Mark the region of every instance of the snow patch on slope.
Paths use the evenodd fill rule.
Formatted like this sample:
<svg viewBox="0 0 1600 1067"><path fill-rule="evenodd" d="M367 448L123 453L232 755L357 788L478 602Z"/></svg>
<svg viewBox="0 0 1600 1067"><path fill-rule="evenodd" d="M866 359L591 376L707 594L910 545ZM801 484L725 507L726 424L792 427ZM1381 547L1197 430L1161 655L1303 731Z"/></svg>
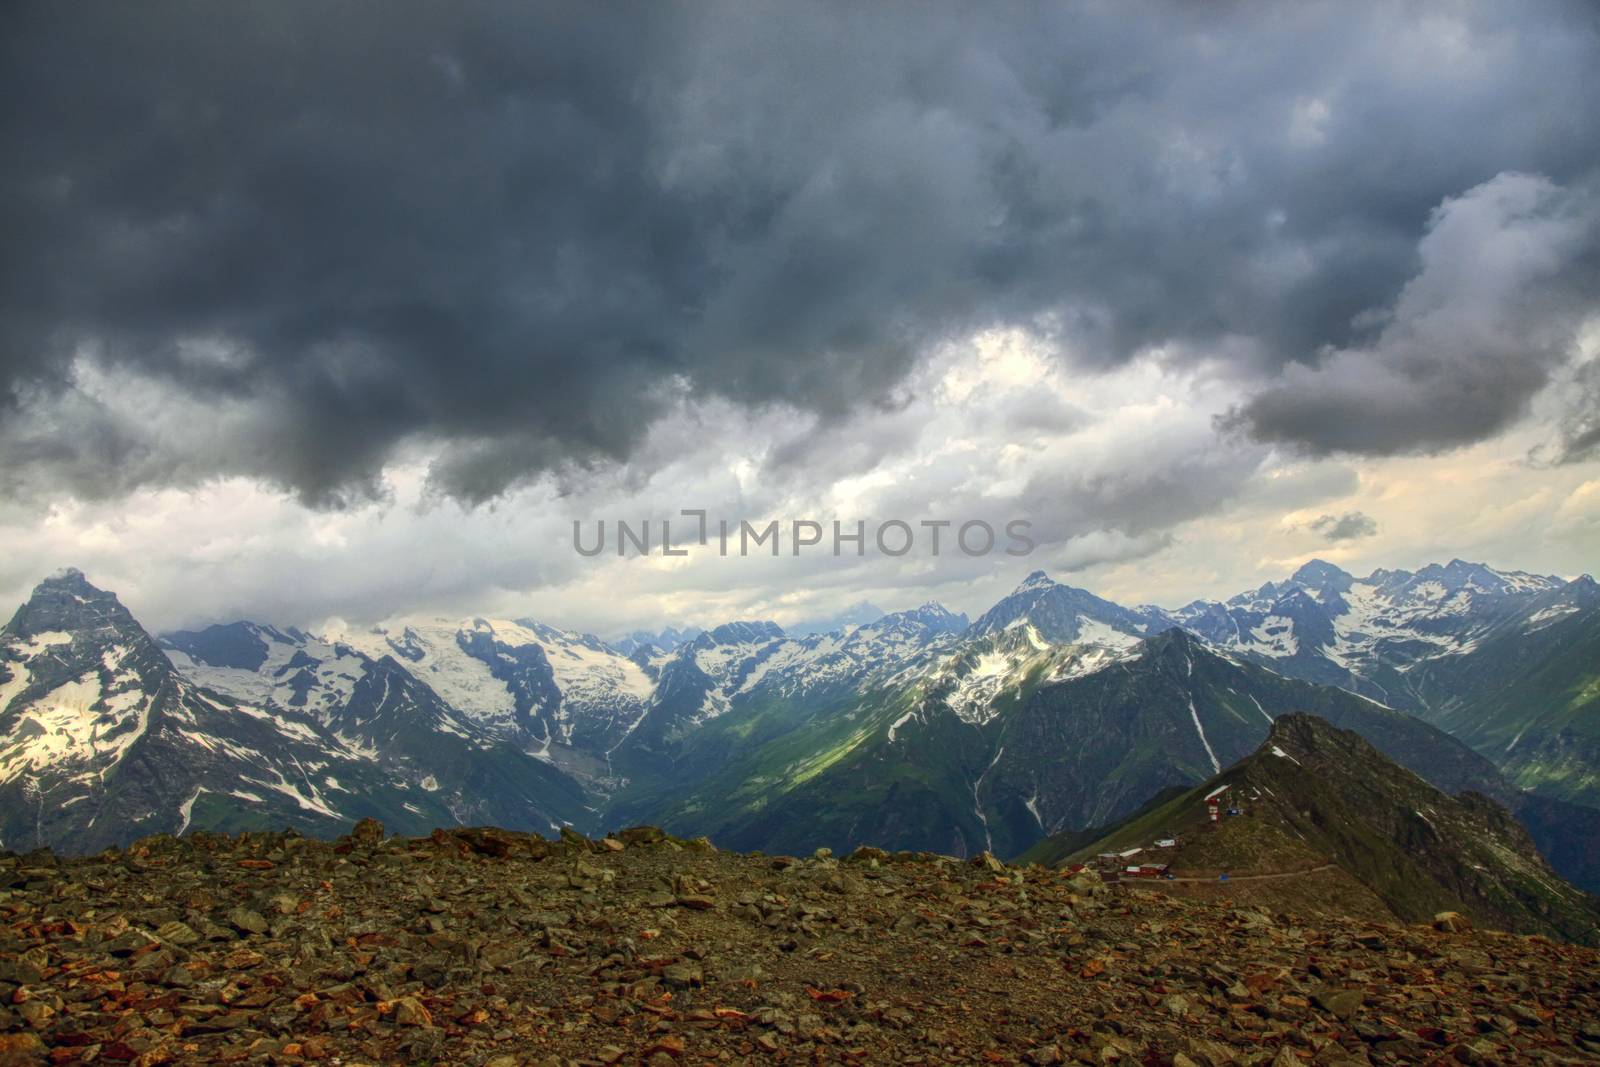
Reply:
<svg viewBox="0 0 1600 1067"><path fill-rule="evenodd" d="M1214 773L1220 773L1220 764L1207 738L1192 697L1187 701L1192 720L1200 740L1212 765Z"/></svg>
<svg viewBox="0 0 1600 1067"><path fill-rule="evenodd" d="M145 695L137 690L118 694L111 700L104 700L100 672L94 668L27 704L0 740L0 782L9 782L25 771L38 771L62 763L98 762L98 773L117 763L132 744L142 736L149 722ZM14 673L20 665L11 664Z"/></svg>

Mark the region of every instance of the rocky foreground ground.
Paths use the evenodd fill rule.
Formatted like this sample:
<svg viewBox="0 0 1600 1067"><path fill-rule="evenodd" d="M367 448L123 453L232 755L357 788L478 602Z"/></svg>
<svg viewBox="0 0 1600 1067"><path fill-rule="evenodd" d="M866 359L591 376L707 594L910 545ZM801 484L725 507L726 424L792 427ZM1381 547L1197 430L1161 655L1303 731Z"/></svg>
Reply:
<svg viewBox="0 0 1600 1067"><path fill-rule="evenodd" d="M1420 927L1273 914L1225 900L1189 900L1104 886L1092 875L863 850L847 858L735 855L640 828L600 842L466 829L422 839L386 839L371 822L336 844L280 834L159 838L83 860L57 860L46 852L0 859L0 1064L259 1063L520 1065L750 1063L1256 1063L1600 1063L1600 953L1547 940L1474 930L1451 918Z"/></svg>

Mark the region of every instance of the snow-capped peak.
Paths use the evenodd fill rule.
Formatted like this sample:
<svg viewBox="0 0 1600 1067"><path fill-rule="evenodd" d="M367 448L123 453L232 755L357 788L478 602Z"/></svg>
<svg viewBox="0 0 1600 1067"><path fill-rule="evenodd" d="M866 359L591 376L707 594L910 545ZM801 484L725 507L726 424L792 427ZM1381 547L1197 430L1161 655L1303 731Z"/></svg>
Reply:
<svg viewBox="0 0 1600 1067"><path fill-rule="evenodd" d="M895 625L910 624L936 632L958 633L968 627L968 620L965 614L955 613L936 601L929 601L914 609L889 614L863 628L881 630Z"/></svg>
<svg viewBox="0 0 1600 1067"><path fill-rule="evenodd" d="M1271 582L1222 604L1197 602L1173 614L1175 619L1223 649L1283 668L1293 661L1296 675L1338 685L1385 702L1391 696L1372 678L1390 668L1402 672L1427 659L1469 652L1496 625L1529 610L1539 599L1566 585L1559 578L1503 571L1457 559L1445 564L1431 564L1416 571L1380 569L1360 579L1325 561L1312 559L1281 584Z"/></svg>
<svg viewBox="0 0 1600 1067"><path fill-rule="evenodd" d="M1040 590L1049 588L1057 584L1048 575L1043 569L1030 573L1016 588L1013 592L1018 593L1033 590Z"/></svg>
<svg viewBox="0 0 1600 1067"><path fill-rule="evenodd" d="M976 636L1018 626L1025 622L1031 624L1045 641L1060 643L1091 641L1105 643L1108 631L1134 639L1144 636L1156 621L1169 621L1164 617L1144 616L1084 590L1052 581L1040 570L973 623L969 632Z"/></svg>

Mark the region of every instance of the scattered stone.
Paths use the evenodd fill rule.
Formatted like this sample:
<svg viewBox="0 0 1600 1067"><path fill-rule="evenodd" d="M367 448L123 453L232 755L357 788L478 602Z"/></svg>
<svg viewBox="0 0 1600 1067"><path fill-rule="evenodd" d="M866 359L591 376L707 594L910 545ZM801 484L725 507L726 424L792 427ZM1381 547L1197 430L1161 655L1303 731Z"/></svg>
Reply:
<svg viewBox="0 0 1600 1067"><path fill-rule="evenodd" d="M884 864L890 861L890 854L882 849L870 846L859 846L847 857L847 861L851 862L873 864Z"/></svg>
<svg viewBox="0 0 1600 1067"><path fill-rule="evenodd" d="M652 826L636 826L617 832L613 837L628 846L647 846L661 843L666 840L666 834L660 828Z"/></svg>
<svg viewBox="0 0 1600 1067"><path fill-rule="evenodd" d="M473 828L457 828L451 835L454 840L473 854L496 858L503 858L516 852L519 844L519 836L493 828Z"/></svg>
<svg viewBox="0 0 1600 1067"><path fill-rule="evenodd" d="M243 907L239 907L229 911L227 918L232 927L242 933L259 935L267 932L269 928L268 922L260 913Z"/></svg>
<svg viewBox="0 0 1600 1067"><path fill-rule="evenodd" d="M675 1035L665 1035L652 1042L641 1051L641 1055L648 1057L655 1057L663 1054L674 1060L684 1055L686 1048L685 1040Z"/></svg>
<svg viewBox="0 0 1600 1067"><path fill-rule="evenodd" d="M1312 1001L1319 1008L1342 1019L1350 1019L1365 1002L1365 994L1358 990L1347 990L1328 990L1313 994Z"/></svg>
<svg viewBox="0 0 1600 1067"><path fill-rule="evenodd" d="M192 945L201 940L200 935L192 928L184 923L175 920L162 924L156 931L156 935L159 940L171 944L182 946Z"/></svg>
<svg viewBox="0 0 1600 1067"><path fill-rule="evenodd" d="M397 1025L406 1026L433 1027L433 1017L421 1001L413 997L403 997L393 1003L393 1018Z"/></svg>
<svg viewBox="0 0 1600 1067"><path fill-rule="evenodd" d="M1004 873L1007 869L1006 865L987 850L979 853L970 860L970 864L994 873Z"/></svg>
<svg viewBox="0 0 1600 1067"><path fill-rule="evenodd" d="M680 988L696 987L704 985L704 976L703 969L698 965L687 963L678 963L667 966L663 972L663 979L670 985Z"/></svg>

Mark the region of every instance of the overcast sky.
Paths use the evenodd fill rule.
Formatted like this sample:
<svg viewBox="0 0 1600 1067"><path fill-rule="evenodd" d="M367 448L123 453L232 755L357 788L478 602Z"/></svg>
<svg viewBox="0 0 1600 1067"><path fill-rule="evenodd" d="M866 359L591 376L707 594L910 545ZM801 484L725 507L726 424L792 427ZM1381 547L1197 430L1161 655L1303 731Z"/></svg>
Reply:
<svg viewBox="0 0 1600 1067"><path fill-rule="evenodd" d="M867 599L892 610L931 598L978 612L1036 567L1119 600L1175 604L1255 586L1317 555L1357 571L1463 558L1569 576L1596 569L1600 531L1600 25L1593 3L1340 3L824 4L10 4L0 39L0 595L13 602L55 567L77 564L157 628L244 617L317 626L422 614L516 614L600 632L758 616L794 623ZM1031 521L1034 554L855 556L584 558L571 549L572 520L672 518L684 507L730 519Z"/></svg>

